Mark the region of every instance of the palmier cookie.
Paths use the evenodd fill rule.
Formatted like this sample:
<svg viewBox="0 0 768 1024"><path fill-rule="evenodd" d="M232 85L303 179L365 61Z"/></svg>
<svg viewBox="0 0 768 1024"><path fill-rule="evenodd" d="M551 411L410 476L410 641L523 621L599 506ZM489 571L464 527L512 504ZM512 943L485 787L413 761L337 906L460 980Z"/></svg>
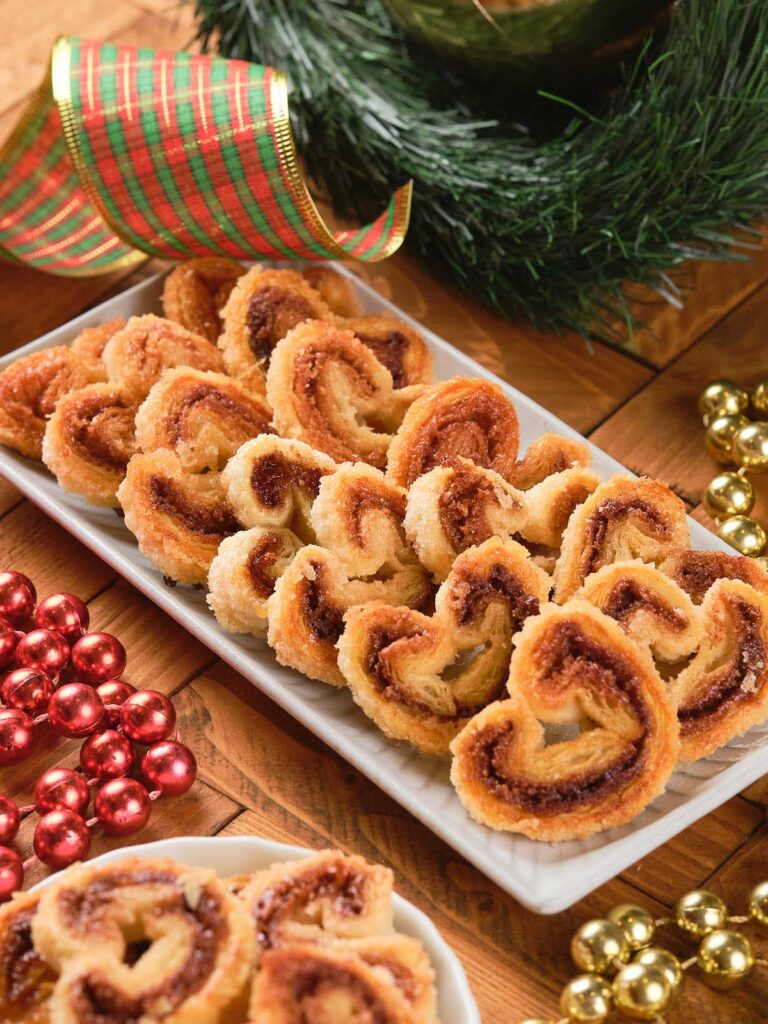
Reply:
<svg viewBox="0 0 768 1024"><path fill-rule="evenodd" d="M681 548L668 554L660 563L660 569L686 591L695 604L701 604L710 588L720 578L741 580L764 594L768 594L768 574L754 559L721 551L703 551Z"/></svg>
<svg viewBox="0 0 768 1024"><path fill-rule="evenodd" d="M125 326L126 321L121 318L115 318L101 324L83 329L71 343L70 348L73 355L78 362L86 365L92 375L91 379L95 382L107 380L107 371L103 361L103 352L106 345L114 334Z"/></svg>
<svg viewBox="0 0 768 1024"><path fill-rule="evenodd" d="M267 372L275 346L293 328L307 320L335 320L334 314L317 292L298 271L254 267L238 280L224 308L223 315L223 329L218 342L227 372L242 381L249 389L261 393L265 390Z"/></svg>
<svg viewBox="0 0 768 1024"><path fill-rule="evenodd" d="M419 477L437 466L455 464L460 456L482 467L492 469L507 480L515 465L519 441L518 419L514 407L498 385L479 378L455 378L428 387L413 403L406 413L388 452L387 474L393 482L408 488Z"/></svg>
<svg viewBox="0 0 768 1024"><path fill-rule="evenodd" d="M103 357L111 383L121 385L142 399L146 397L152 386L168 368L186 366L202 370L220 371L222 367L221 355L215 346L202 336L195 334L178 324L151 314L131 318L124 327L115 333L104 348Z"/></svg>
<svg viewBox="0 0 768 1024"><path fill-rule="evenodd" d="M345 616L345 629L340 639L338 664L354 698L366 714L391 738L407 741L424 753L439 755L448 753L450 741L477 712L502 694L506 683L513 636L528 616L536 614L548 595L549 579L531 560L524 548L515 542L493 538L459 556L437 595L433 617L409 609L373 603L351 608ZM468 664L461 664L461 658L469 656Z"/></svg>
<svg viewBox="0 0 768 1024"><path fill-rule="evenodd" d="M0 1018L4 1023L19 1022L26 1024L50 1024L50 998L57 975L34 946L32 938L32 923L37 911L40 897L40 893L16 893L11 902L0 908Z"/></svg>
<svg viewBox="0 0 768 1024"><path fill-rule="evenodd" d="M398 988L408 1004L412 1017L413 1024L438 1024L437 1013L437 992L435 986L435 973L425 949L418 940L400 933L359 939L338 941L333 948L353 954L385 976Z"/></svg>
<svg viewBox="0 0 768 1024"><path fill-rule="evenodd" d="M162 300L164 317L215 343L222 331L222 311L238 279L246 273L246 269L236 261L225 257L197 257L177 265L166 278L163 289Z"/></svg>
<svg viewBox="0 0 768 1024"><path fill-rule="evenodd" d="M270 432L271 412L263 400L251 394L235 379L219 373L200 371L186 366L166 370L152 388L140 408L136 420L136 438L139 448L146 453L164 447L175 451L185 469L194 472L222 469L244 442L259 435Z"/></svg>
<svg viewBox="0 0 768 1024"><path fill-rule="evenodd" d="M343 326L372 351L376 357L390 372L394 387L398 389L417 384L427 384L433 380L433 367L431 351L421 334L405 322L389 315L370 315L345 320Z"/></svg>
<svg viewBox="0 0 768 1024"><path fill-rule="evenodd" d="M137 454L129 462L125 478L118 489L117 497L124 511L126 527L136 536L141 551L170 581L197 584L206 583L209 568L221 542L240 528L232 512L219 473L193 475L184 470L177 455L170 450L160 449L150 454Z"/></svg>
<svg viewBox="0 0 768 1024"><path fill-rule="evenodd" d="M352 282L348 278L326 265L316 264L305 268L301 272L302 276L312 287L335 315L344 318L351 318L358 317L363 313Z"/></svg>
<svg viewBox="0 0 768 1024"><path fill-rule="evenodd" d="M600 477L590 469L580 465L575 466L553 473L524 491L526 518L520 532L528 543L557 551L561 545L564 532L575 509L580 505L597 489L601 482Z"/></svg>
<svg viewBox="0 0 768 1024"><path fill-rule="evenodd" d="M82 496L96 506L118 506L117 490L125 474L129 460L136 451L135 422L138 405L137 398L121 387L108 383L95 383L65 395L59 401L47 424L42 445L42 458L63 489Z"/></svg>
<svg viewBox="0 0 768 1024"><path fill-rule="evenodd" d="M606 564L638 558L645 562L659 563L670 549L689 546L689 531L684 503L667 486L656 480L616 475L599 486L573 513L563 534L561 551L554 573L554 599L561 603L573 595L588 576Z"/></svg>
<svg viewBox="0 0 768 1024"><path fill-rule="evenodd" d="M467 724L451 745L453 760L451 778L462 802L474 819L495 829L516 832L547 842L580 839L631 820L662 792L675 765L679 749L679 727L675 706L652 662L649 652L631 640L617 623L586 602L575 599L564 606L546 605L538 616L529 618L517 638L510 668L509 698L489 705ZM579 735L547 744L544 725L579 726Z"/></svg>
<svg viewBox="0 0 768 1024"><path fill-rule="evenodd" d="M540 435L529 445L524 456L516 462L508 477L511 482L521 490L527 491L551 476L576 467L588 468L591 464L591 452L587 442L553 433L545 433Z"/></svg>
<svg viewBox="0 0 768 1024"><path fill-rule="evenodd" d="M33 928L34 945L61 975L51 998L51 1019L59 1024L82 1024L86 1021L113 1022L135 1021L171 1024L218 1024L231 1004L243 994L252 970L256 952L253 925L244 906L211 871L186 867L170 861L129 858L103 867L73 866L42 893ZM148 945L135 964L135 943Z"/></svg>

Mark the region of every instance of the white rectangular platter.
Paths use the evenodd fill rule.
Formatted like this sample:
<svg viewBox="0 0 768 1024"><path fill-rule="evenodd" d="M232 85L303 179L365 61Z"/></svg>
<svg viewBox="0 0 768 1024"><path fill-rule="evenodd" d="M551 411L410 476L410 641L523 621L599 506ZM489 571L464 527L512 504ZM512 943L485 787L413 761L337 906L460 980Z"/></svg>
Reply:
<svg viewBox="0 0 768 1024"><path fill-rule="evenodd" d="M29 498L216 653L356 767L496 883L530 909L546 915L562 911L743 789L768 771L768 725L755 730L706 759L678 770L670 781L667 791L632 823L586 840L561 844L541 844L520 836L495 832L470 820L451 787L446 762L428 759L386 739L355 705L348 693L306 679L279 665L265 643L222 631L207 608L203 592L184 586L169 589L158 572L140 554L132 536L111 510L98 510L63 492L43 466L0 447L0 472ZM578 437L571 428L406 315L344 269L355 283L367 312L388 312L408 320L424 333L434 352L436 377L481 376L498 382L515 402L520 421L522 450L544 430ZM158 311L163 277L155 277L121 294L0 361L0 368L21 353L70 342L82 328L116 317ZM693 519L690 523L693 546L710 550L724 545ZM594 467L603 477L624 469L614 460L593 446Z"/></svg>

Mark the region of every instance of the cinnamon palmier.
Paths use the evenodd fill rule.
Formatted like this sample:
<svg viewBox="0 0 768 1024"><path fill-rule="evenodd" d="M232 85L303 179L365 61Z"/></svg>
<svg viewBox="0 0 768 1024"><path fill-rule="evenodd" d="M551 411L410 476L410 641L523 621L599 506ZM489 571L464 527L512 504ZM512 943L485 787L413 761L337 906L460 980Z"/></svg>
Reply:
<svg viewBox="0 0 768 1024"><path fill-rule="evenodd" d="M615 475L598 487L573 513L563 534L561 553L555 569L555 600L562 603L574 594L588 576L606 564L638 558L645 562L659 563L670 549L690 546L689 531L684 503L664 484L656 480Z"/></svg>
<svg viewBox="0 0 768 1024"><path fill-rule="evenodd" d="M239 277L246 273L246 269L236 261L225 257L196 257L177 265L165 280L162 297L164 316L212 342L217 341L222 329L222 311Z"/></svg>
<svg viewBox="0 0 768 1024"><path fill-rule="evenodd" d="M392 934L337 942L334 948L355 954L367 964L384 973L401 992L409 1006L414 1024L437 1024L437 994L435 986L435 974L425 949L418 940L402 934Z"/></svg>
<svg viewBox="0 0 768 1024"><path fill-rule="evenodd" d="M271 412L262 399L252 395L235 379L219 373L202 371L187 367L166 370L152 388L140 408L136 420L136 439L141 450L148 453L162 447L175 450L185 469L194 472L222 469L229 459L245 441L270 431Z"/></svg>
<svg viewBox="0 0 768 1024"><path fill-rule="evenodd" d="M35 947L61 975L51 996L51 1018L59 1024L81 1024L92 1021L102 1024L125 1024L126 1020L170 1024L218 1024L230 1004L243 993L252 970L256 951L254 929L244 906L211 871L186 867L170 861L131 858L99 868L76 864L42 893L32 928Z"/></svg>
<svg viewBox="0 0 768 1024"><path fill-rule="evenodd" d="M392 441L387 460L387 475L397 484L408 487L419 477L437 466L454 464L461 456L482 467L492 469L508 480L516 462L519 440L518 418L513 405L497 384L478 378L454 378L428 387L409 408L397 433Z"/></svg>
<svg viewBox="0 0 768 1024"><path fill-rule="evenodd" d="M255 391L264 392L267 372L275 345L294 328L306 320L335 320L334 314L318 293L298 271L255 267L238 280L223 310L223 329L218 342L227 372Z"/></svg>
<svg viewBox="0 0 768 1024"><path fill-rule="evenodd" d="M190 331L178 324L151 314L130 318L126 325L112 336L104 348L103 356L110 382L121 385L143 399L165 370L179 366L218 371L222 370L222 360L218 349L205 338Z"/></svg>
<svg viewBox="0 0 768 1024"><path fill-rule="evenodd" d="M291 530L277 527L255 527L224 538L209 568L207 601L220 625L229 631L251 633L256 636L264 636L267 626L267 600L273 592L276 581L285 570L301 546L301 542Z"/></svg>
<svg viewBox="0 0 768 1024"><path fill-rule="evenodd" d="M451 778L462 802L474 819L495 829L516 832L544 841L576 840L629 821L662 792L675 765L679 748L679 727L675 706L646 649L632 641L617 623L586 602L574 598L567 606L547 605L538 616L529 618L518 636L510 667L509 698L488 706L472 719L452 743L453 760ZM545 724L580 729L576 736L547 743Z"/></svg>
<svg viewBox="0 0 768 1024"><path fill-rule="evenodd" d="M27 1024L50 1024L50 998L56 978L55 972L35 948L32 938L32 923L37 911L40 897L38 893L16 893L10 903L0 909L0 1019L5 1024L20 1022Z"/></svg>
<svg viewBox="0 0 768 1024"><path fill-rule="evenodd" d="M605 614L617 621L633 639L648 646L657 659L670 663L682 661L697 649L704 635L704 622L702 614L682 588L657 568L639 562L618 562L603 567L587 578L577 596L592 603Z"/></svg>
<svg viewBox="0 0 768 1024"><path fill-rule="evenodd" d="M353 285L350 280L327 265L315 264L301 271L302 277L311 285L334 314L340 317L347 318L358 317L363 313Z"/></svg>
<svg viewBox="0 0 768 1024"><path fill-rule="evenodd" d="M222 540L240 528L227 501L219 473L192 475L184 470L177 455L169 450L161 449L149 454L137 454L129 461L125 478L118 489L117 496L125 514L125 524L136 537L141 551L169 580L194 584L205 584L210 565Z"/></svg>
<svg viewBox="0 0 768 1024"><path fill-rule="evenodd" d="M660 565L661 570L683 588L695 604L701 604L711 586L720 578L741 580L762 593L768 594L768 573L752 558L720 551L701 551L684 548L673 552L663 559Z"/></svg>
<svg viewBox="0 0 768 1024"><path fill-rule="evenodd" d="M552 433L543 433L530 444L524 456L516 462L508 477L511 483L522 490L528 490L551 476L575 467L588 468L591 464L591 452L587 442Z"/></svg>
<svg viewBox="0 0 768 1024"><path fill-rule="evenodd" d="M524 492L526 512L526 519L520 531L525 540L532 544L555 550L560 548L563 534L573 512L581 504L597 489L601 482L600 477L590 469L579 464L547 476Z"/></svg>
<svg viewBox="0 0 768 1024"><path fill-rule="evenodd" d="M390 372L394 387L398 389L411 385L430 383L433 379L433 367L431 351L420 333L403 321L389 315L369 315L345 320L343 326L372 351L376 357Z"/></svg>
<svg viewBox="0 0 768 1024"><path fill-rule="evenodd" d="M80 332L71 343L70 348L73 355L78 361L87 365L93 381L107 380L107 371L103 361L103 352L106 345L114 334L125 326L125 320L121 318L116 318L101 324L87 328Z"/></svg>
<svg viewBox="0 0 768 1024"><path fill-rule="evenodd" d="M500 696L505 687L513 636L528 616L535 615L549 593L549 578L532 562L526 550L514 541L492 538L460 555L438 592L433 617L407 608L371 603L347 611L344 631L339 641L338 665L358 705L390 738L407 741L425 754L447 754L451 740L476 713Z"/></svg>

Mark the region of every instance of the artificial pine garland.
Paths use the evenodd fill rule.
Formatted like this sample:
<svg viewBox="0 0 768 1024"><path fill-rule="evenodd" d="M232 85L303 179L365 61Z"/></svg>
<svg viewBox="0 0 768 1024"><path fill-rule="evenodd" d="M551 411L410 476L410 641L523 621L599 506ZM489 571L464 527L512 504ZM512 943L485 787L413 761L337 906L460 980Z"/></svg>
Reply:
<svg viewBox="0 0 768 1024"><path fill-rule="evenodd" d="M666 272L686 259L733 258L755 232L747 227L768 210L768 4L763 0L679 0L664 41L648 46L625 75L624 87L590 111L548 97L522 104L505 93L503 80L480 87L447 70L439 58L409 46L379 0L195 0L200 38L226 55L285 67L291 77L294 131L311 174L326 188L337 210L367 217L409 176L415 179L415 198L409 246L428 263L449 268L462 287L508 317L525 317L540 328L613 333L617 313L627 324L626 282L649 284L667 297L674 286Z"/></svg>

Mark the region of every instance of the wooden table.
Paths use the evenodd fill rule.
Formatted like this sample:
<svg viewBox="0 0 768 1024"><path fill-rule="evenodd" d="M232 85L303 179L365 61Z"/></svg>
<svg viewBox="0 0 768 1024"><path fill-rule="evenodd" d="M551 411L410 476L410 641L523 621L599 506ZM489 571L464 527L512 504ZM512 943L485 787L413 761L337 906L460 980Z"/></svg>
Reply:
<svg viewBox="0 0 768 1024"><path fill-rule="evenodd" d="M768 876L768 780L757 783L566 913L548 919L522 909L355 770L220 661L0 478L0 565L29 573L42 593L70 589L88 600L93 628L117 632L129 650L128 678L136 685L155 687L175 696L182 736L198 753L201 779L186 797L157 804L142 841L186 834L257 834L316 847L339 846L393 866L399 890L430 915L463 960L486 1024L512 1024L529 1016L556 1016L559 988L574 973L567 949L574 927L620 900L641 901L662 915L685 889L706 884L741 909L750 884ZM437 283L405 255L358 272L415 317L547 407L635 471L661 477L685 499L698 518L698 495L714 468L705 455L694 399L709 378L728 375L749 384L768 373L768 248L748 263L689 267L681 277L689 296L682 312L662 303L643 307L648 326L625 352L575 337L553 337L505 323L457 293L452 283ZM69 0L64 6L53 0L0 0L7 30L0 44L0 139L8 133L42 74L52 41L61 30L145 45L181 48L192 38L190 11L179 13L165 0ZM2 264L0 271L0 352L8 351L60 324L147 273L72 282ZM709 1024L757 1024L768 1020L768 971L762 971L734 994L713 994L691 976L668 1019L668 1024L705 1021ZM26 803L39 771L55 762L73 765L77 744L64 742L1 774L2 790ZM768 514L768 484L760 482L757 515ZM30 850L31 820L22 828L18 848L26 856ZM117 844L97 836L94 854ZM757 945L768 956L766 936Z"/></svg>

